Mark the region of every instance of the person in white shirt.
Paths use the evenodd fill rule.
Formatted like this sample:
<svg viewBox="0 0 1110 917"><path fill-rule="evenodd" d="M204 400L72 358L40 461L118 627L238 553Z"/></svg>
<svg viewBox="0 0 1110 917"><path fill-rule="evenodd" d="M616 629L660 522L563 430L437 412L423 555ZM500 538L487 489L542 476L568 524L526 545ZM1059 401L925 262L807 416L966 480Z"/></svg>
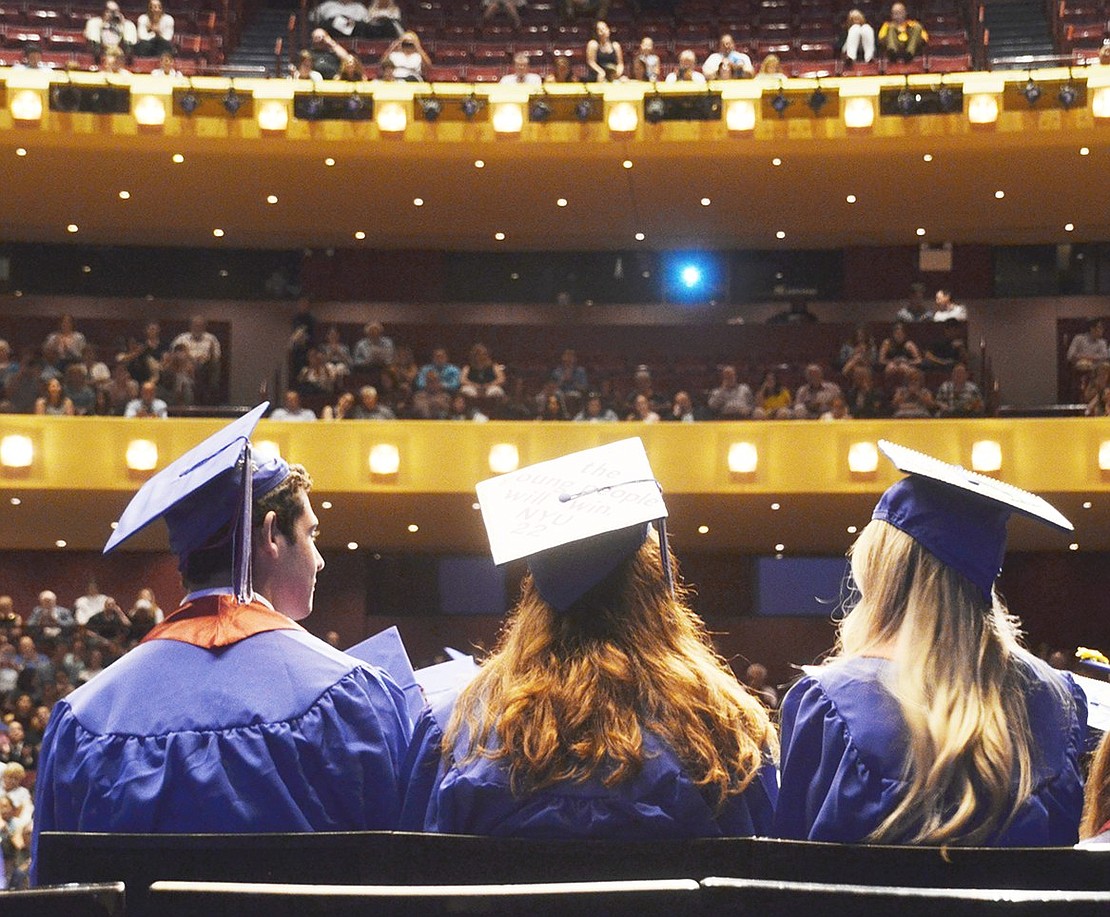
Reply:
<svg viewBox="0 0 1110 917"><path fill-rule="evenodd" d="M966 306L953 302L951 290L945 288L937 289L935 296L936 308L933 314L933 321L942 322L951 319L959 321L966 321L968 316Z"/></svg>
<svg viewBox="0 0 1110 917"><path fill-rule="evenodd" d="M390 44L382 58L382 66L388 61L393 67L393 80L422 82L424 78L423 73L424 67L431 67L432 61L422 46L416 32L406 31L400 37Z"/></svg>
<svg viewBox="0 0 1110 917"><path fill-rule="evenodd" d="M526 52L519 52L514 55L514 71L501 77L500 83L507 84L541 85L542 81L540 75L529 70L530 58Z"/></svg>
<svg viewBox="0 0 1110 917"><path fill-rule="evenodd" d="M317 415L310 409L302 406L299 393L294 390L288 390L285 394L283 400L283 406L272 411L268 419L276 421L317 421Z"/></svg>
<svg viewBox="0 0 1110 917"><path fill-rule="evenodd" d="M173 50L174 26L174 18L165 12L161 0L149 0L147 11L138 17L136 28L138 41L135 46L135 55L141 57L155 57Z"/></svg>
<svg viewBox="0 0 1110 917"><path fill-rule="evenodd" d="M149 380L143 383L140 392L140 397L130 400L125 409L125 417L135 417L164 418L168 417L168 407L165 401L156 396L157 387L153 380Z"/></svg>
<svg viewBox="0 0 1110 917"><path fill-rule="evenodd" d="M715 79L720 71L722 62L726 60L732 65L733 75L742 78L752 78L755 74L751 58L746 54L736 49L732 34L725 33L720 37L718 49L707 57L702 67L702 74L711 79Z"/></svg>
<svg viewBox="0 0 1110 917"><path fill-rule="evenodd" d="M108 49L118 49L126 53L135 45L138 39L135 24L124 17L117 0L107 0L103 13L99 16L90 17L86 23L84 35L89 44L90 51L97 60Z"/></svg>
<svg viewBox="0 0 1110 917"><path fill-rule="evenodd" d="M86 593L75 600L73 609L74 617L78 625L87 625L90 619L103 611L109 599L107 595L100 593L97 582L91 578L87 585Z"/></svg>
<svg viewBox="0 0 1110 917"><path fill-rule="evenodd" d="M687 49L681 52L679 56L677 70L669 73L664 82L671 83L686 81L704 84L706 80L705 75L696 68L696 56L692 50ZM718 72L714 69L714 78ZM720 65L718 61L718 70Z"/></svg>

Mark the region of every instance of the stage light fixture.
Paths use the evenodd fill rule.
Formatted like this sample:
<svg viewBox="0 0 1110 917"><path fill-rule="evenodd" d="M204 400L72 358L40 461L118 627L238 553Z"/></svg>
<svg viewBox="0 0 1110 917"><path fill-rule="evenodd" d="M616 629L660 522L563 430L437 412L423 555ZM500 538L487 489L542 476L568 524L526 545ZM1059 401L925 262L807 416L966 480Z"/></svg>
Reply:
<svg viewBox="0 0 1110 917"><path fill-rule="evenodd" d="M665 106L663 98L657 94L645 102L644 111L645 120L653 124L658 123L663 120L665 113Z"/></svg>
<svg viewBox="0 0 1110 917"><path fill-rule="evenodd" d="M473 91L470 96L462 101L461 106L463 113L467 120L471 120L480 112L483 107L483 101L477 97Z"/></svg>
<svg viewBox="0 0 1110 917"><path fill-rule="evenodd" d="M594 102L592 98L586 98L576 103L574 111L576 119L584 123L590 118L594 109Z"/></svg>
<svg viewBox="0 0 1110 917"><path fill-rule="evenodd" d="M188 89L179 99L179 106L185 115L189 116L193 114L199 106L200 102L199 98L193 89L191 83Z"/></svg>
<svg viewBox="0 0 1110 917"><path fill-rule="evenodd" d="M771 102L772 109L778 114L780 118L784 117L785 112L792 102L785 94L783 87L780 85L777 93Z"/></svg>
<svg viewBox="0 0 1110 917"><path fill-rule="evenodd" d="M230 116L234 117L242 107L243 103L243 98L238 94L233 85L229 89L222 101L223 107Z"/></svg>
<svg viewBox="0 0 1110 917"><path fill-rule="evenodd" d="M910 87L908 77L906 77L904 87L898 94L895 101L897 111L904 116L908 116L914 114L918 111L920 100L920 95L915 93Z"/></svg>
<svg viewBox="0 0 1110 917"><path fill-rule="evenodd" d="M828 96L822 89L818 80L817 86L807 100L807 104L814 114L818 115L828 102Z"/></svg>
<svg viewBox="0 0 1110 917"><path fill-rule="evenodd" d="M1034 80L1030 71L1025 85L1021 91L1026 100L1031 107L1037 103L1043 94L1041 88Z"/></svg>
<svg viewBox="0 0 1110 917"><path fill-rule="evenodd" d="M37 121L41 119L43 112L43 105L42 98L39 93L31 89L25 89L14 92L10 104L12 118L17 121Z"/></svg>
<svg viewBox="0 0 1110 917"><path fill-rule="evenodd" d="M529 117L532 122L546 122L550 117L552 113L552 107L543 99L536 99L531 102L529 109Z"/></svg>
<svg viewBox="0 0 1110 917"><path fill-rule="evenodd" d="M398 447L394 444L378 443L371 448L369 455L369 467L372 474L378 476L392 476L398 473L400 465L400 456Z"/></svg>
<svg viewBox="0 0 1110 917"><path fill-rule="evenodd" d="M746 475L754 474L758 467L758 447L752 442L735 442L730 445L728 455L728 467L731 474Z"/></svg>
<svg viewBox="0 0 1110 917"><path fill-rule="evenodd" d="M420 102L422 116L426 122L436 122L442 111L442 105L438 99L433 97L421 99Z"/></svg>

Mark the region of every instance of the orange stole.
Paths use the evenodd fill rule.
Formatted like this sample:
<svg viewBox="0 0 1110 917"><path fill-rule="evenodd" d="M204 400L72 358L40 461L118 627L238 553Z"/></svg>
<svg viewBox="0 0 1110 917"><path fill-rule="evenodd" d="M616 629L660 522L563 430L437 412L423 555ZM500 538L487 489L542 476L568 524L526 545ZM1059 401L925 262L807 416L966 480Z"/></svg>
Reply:
<svg viewBox="0 0 1110 917"><path fill-rule="evenodd" d="M149 632L142 642L160 639L175 640L208 649L228 646L259 633L278 630L304 630L298 623L258 602L239 604L233 595L219 594L202 597L182 606Z"/></svg>

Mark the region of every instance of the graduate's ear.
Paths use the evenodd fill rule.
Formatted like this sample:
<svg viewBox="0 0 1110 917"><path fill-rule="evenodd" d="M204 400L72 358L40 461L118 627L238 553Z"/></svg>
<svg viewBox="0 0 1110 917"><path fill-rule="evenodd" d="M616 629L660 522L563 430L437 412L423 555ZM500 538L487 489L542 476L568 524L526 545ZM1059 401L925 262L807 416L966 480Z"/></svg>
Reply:
<svg viewBox="0 0 1110 917"><path fill-rule="evenodd" d="M276 512L272 510L267 512L260 526L256 547L268 556L276 558L278 551L277 539L282 536L277 524Z"/></svg>

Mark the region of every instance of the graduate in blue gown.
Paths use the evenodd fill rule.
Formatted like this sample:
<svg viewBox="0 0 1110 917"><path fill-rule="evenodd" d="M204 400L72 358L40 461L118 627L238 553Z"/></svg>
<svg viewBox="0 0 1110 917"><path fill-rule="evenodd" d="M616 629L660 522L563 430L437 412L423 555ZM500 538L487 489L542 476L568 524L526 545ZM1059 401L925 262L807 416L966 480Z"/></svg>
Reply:
<svg viewBox="0 0 1110 917"><path fill-rule="evenodd" d="M479 497L496 563L527 555L530 571L496 650L453 704L448 698L416 724L403 826L415 830L539 838L652 839L768 833L776 790L772 730L766 709L741 686L712 648L701 623L687 605L685 589L674 580L665 537L649 532L649 520L662 520L667 513L640 441L635 439L553 460L479 485Z"/></svg>
<svg viewBox="0 0 1110 917"><path fill-rule="evenodd" d="M993 587L1004 556L1007 517L1016 511L1067 531L1071 524L1044 501L1023 491L887 442L879 445L901 470L911 474L887 490L851 551L851 568L857 596L841 626L835 657L812 669L789 691L781 707L781 783L774 828L780 837L823 841L998 846L1074 845L1083 802L1080 760L1086 731L1086 699L1069 675L1054 670L1019 646L1017 621L1008 615Z"/></svg>
<svg viewBox="0 0 1110 917"><path fill-rule="evenodd" d="M55 706L43 741L36 786L35 845L40 831L129 832L271 832L397 828L402 798L402 769L412 727L401 691L385 674L328 646L296 623L311 612L316 575L324 564L315 544L317 521L307 497L311 482L304 469L278 458L259 464L252 462L248 438L266 406L261 406L190 451L144 485L129 505L105 550L110 550L156 518L165 517L188 592L180 608L150 632L139 646Z"/></svg>

